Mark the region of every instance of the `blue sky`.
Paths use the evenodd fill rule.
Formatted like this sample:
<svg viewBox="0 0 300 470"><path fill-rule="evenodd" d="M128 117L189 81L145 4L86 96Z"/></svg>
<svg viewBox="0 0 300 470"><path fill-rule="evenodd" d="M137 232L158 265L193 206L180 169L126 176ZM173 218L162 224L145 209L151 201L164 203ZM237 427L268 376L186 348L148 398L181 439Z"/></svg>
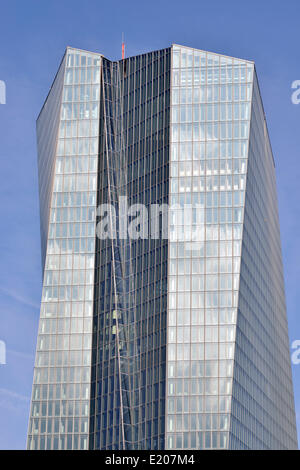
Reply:
<svg viewBox="0 0 300 470"><path fill-rule="evenodd" d="M276 165L290 338L291 342L300 338L299 240L300 160L300 106L291 103L291 83L300 78L299 20L300 4L298 0L278 1L200 0L134 1L69 0L57 1L12 0L0 3L0 79L7 83L7 105L0 105L0 224L0 340L5 341L7 349L7 365L0 365L0 449L21 449L25 447L41 290L41 275L35 127L35 121L67 45L102 53L113 60L121 57L121 32L125 33L126 55L135 55L151 50L163 48L175 43L247 59L255 60L261 88ZM298 427L300 429L300 365L293 367L293 371Z"/></svg>

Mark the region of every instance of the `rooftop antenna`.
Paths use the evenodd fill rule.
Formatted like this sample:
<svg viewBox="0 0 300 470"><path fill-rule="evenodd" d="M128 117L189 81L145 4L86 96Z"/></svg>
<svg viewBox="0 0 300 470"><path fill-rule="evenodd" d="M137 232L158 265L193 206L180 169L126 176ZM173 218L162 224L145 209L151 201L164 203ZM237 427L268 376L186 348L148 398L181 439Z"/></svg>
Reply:
<svg viewBox="0 0 300 470"><path fill-rule="evenodd" d="M124 33L122 33L122 61L125 57L125 48L124 37Z"/></svg>

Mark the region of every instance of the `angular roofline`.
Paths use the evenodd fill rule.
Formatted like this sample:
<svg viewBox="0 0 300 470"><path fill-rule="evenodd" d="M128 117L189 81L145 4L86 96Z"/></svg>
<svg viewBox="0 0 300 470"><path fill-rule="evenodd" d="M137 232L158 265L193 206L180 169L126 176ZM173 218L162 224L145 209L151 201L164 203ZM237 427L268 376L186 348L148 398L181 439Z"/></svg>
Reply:
<svg viewBox="0 0 300 470"><path fill-rule="evenodd" d="M68 48L66 48L63 55L59 65L57 71L51 84L50 88L46 97L44 101L40 111L36 119L37 122L44 108L50 94L55 82L66 55L67 49Z"/></svg>
<svg viewBox="0 0 300 470"><path fill-rule="evenodd" d="M254 64L256 63L253 60L240 58L223 54L211 51L204 50L188 46L182 45L176 43L172 43L171 46L171 47L175 46L189 49L196 50L202 52L211 54L215 55L220 56L231 59L235 59L249 63Z"/></svg>
<svg viewBox="0 0 300 470"><path fill-rule="evenodd" d="M268 128L268 124L264 107L264 105L260 88L260 83L259 83L257 70L255 65L254 64L254 69L257 86L258 91L262 108L267 134L268 139L270 147L272 157L274 166L274 168L276 167L272 145L270 137L269 129ZM253 87L254 85L254 79L253 81Z"/></svg>
<svg viewBox="0 0 300 470"><path fill-rule="evenodd" d="M87 53L87 54L91 54L99 56L103 58L105 58L104 54L89 51L72 47L73 46L66 46L64 53L58 67L57 71L51 84L50 88L44 101L40 111L36 119L37 122L39 118L48 99L57 77L59 72L67 53L69 50Z"/></svg>
<svg viewBox="0 0 300 470"><path fill-rule="evenodd" d="M176 43L172 43L169 47L164 48L153 51L146 52L132 56L129 56L124 59L116 60L118 61L111 61L112 62L116 63L117 62L121 62L124 60L145 55L150 52L163 51L161 50L171 49L175 46L193 50L227 58L228 59L234 59L242 61L253 64L255 67L255 62L251 60L230 56L223 54L191 47L192 46L181 45ZM42 112L50 94L58 74L66 55L69 50L81 52L94 55L103 58L110 61L109 59L104 55L98 52L94 52L74 47L68 45L65 50L56 73L54 78L52 82L48 93L46 97L39 113L36 120L37 122Z"/></svg>
<svg viewBox="0 0 300 470"><path fill-rule="evenodd" d="M102 57L106 58L103 54L96 52L86 50L70 46L67 46L66 49L65 53L66 52L69 50L77 51L82 52L89 54L97 55Z"/></svg>

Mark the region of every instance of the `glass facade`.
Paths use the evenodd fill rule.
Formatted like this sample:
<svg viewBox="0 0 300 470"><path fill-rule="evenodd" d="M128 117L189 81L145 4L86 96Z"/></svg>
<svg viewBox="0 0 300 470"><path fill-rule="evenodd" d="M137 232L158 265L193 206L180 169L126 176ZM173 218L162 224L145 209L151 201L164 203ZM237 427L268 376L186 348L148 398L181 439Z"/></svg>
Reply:
<svg viewBox="0 0 300 470"><path fill-rule="evenodd" d="M244 211L243 236L235 348L230 431L230 448L235 449L253 448L260 449L297 448L297 441L294 403L286 312L279 226L274 162L256 75L254 77L252 103L245 204Z"/></svg>
<svg viewBox="0 0 300 470"><path fill-rule="evenodd" d="M247 154L253 70L252 63L186 48L173 46L171 125L170 197L173 208L170 213L168 327L168 386L167 443L168 449L191 448L227 448L230 417L240 265L243 211L247 162ZM187 218L181 217L182 208L191 208L191 216Z"/></svg>
<svg viewBox="0 0 300 470"><path fill-rule="evenodd" d="M91 448L104 449L148 449L164 447L165 410L165 358L167 302L167 257L168 243L166 239L138 239L117 237L104 240L98 238L96 250L97 262L96 270L92 392L93 407L92 411ZM101 133L100 146L98 204L112 204L116 209L116 223L118 231L122 222L120 218L125 212L119 202L123 197L130 208L135 204L143 204L147 211L152 204L168 203L169 114L170 64L170 50L162 50L116 63L103 60L103 92L100 129Z"/></svg>
<svg viewBox="0 0 300 470"><path fill-rule="evenodd" d="M255 69L253 62L174 45L170 48L112 63L101 55L68 48L37 123L38 138L42 255L44 259L44 280L28 439L28 449L273 449L297 447L295 416L289 352L274 165ZM124 235L125 218L151 211L154 204L163 213L164 204L168 209L167 237L162 222L152 237L152 218L142 236ZM97 236L99 223L107 213L110 217L107 237Z"/></svg>
<svg viewBox="0 0 300 470"><path fill-rule="evenodd" d="M38 142L42 220L42 234L48 233L46 245L42 236L45 260L42 299L33 386L31 412L28 434L28 449L87 449L89 432L91 359L94 282L97 169L98 165L100 74L101 56L68 48L58 74L38 120Z"/></svg>

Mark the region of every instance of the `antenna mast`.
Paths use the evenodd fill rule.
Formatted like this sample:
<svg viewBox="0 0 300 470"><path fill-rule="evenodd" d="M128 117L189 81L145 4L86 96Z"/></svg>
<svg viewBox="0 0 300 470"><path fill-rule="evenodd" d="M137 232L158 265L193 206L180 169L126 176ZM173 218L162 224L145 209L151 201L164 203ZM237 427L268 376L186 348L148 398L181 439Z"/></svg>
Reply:
<svg viewBox="0 0 300 470"><path fill-rule="evenodd" d="M124 33L122 33L122 61L125 57L125 48L124 37Z"/></svg>

